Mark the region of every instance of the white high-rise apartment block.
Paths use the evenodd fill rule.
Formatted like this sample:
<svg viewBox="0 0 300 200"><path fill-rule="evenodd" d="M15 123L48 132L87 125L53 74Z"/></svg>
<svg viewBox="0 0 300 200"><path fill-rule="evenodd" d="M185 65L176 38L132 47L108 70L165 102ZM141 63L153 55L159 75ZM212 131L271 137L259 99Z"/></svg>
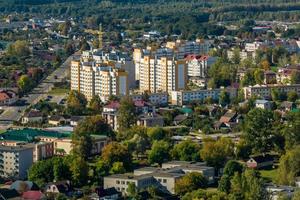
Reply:
<svg viewBox="0 0 300 200"><path fill-rule="evenodd" d="M191 77L207 78L207 74L210 67L216 60L216 59L217 58L204 55L205 56L199 56L191 54L192 55L189 55L185 58L187 63L188 72L188 76Z"/></svg>
<svg viewBox="0 0 300 200"><path fill-rule="evenodd" d="M145 60L144 62L146 56L151 56L149 57L159 59L162 57L171 58L176 61L177 60L182 60L184 59L186 55L192 54L199 55L206 55L209 51L210 44L209 42L204 40L188 41L177 40L176 42L167 42L165 46L160 48L154 47L148 47L145 49L140 49L138 48L134 49L133 58L135 66L135 75L136 80L139 80L143 82L143 80L140 80L145 77L144 72L142 68L143 68L145 64ZM149 72L147 71L147 69L145 73Z"/></svg>
<svg viewBox="0 0 300 200"><path fill-rule="evenodd" d="M140 64L140 91L147 91L152 93L161 92L166 92L183 89L186 87L187 81L187 69L186 64L184 60L178 60L173 57L158 57L144 56Z"/></svg>
<svg viewBox="0 0 300 200"><path fill-rule="evenodd" d="M168 92L176 90L181 90L186 88L188 78L187 77L187 64L185 60L185 57L190 54L202 55L208 53L210 44L206 41L202 40L192 41L194 42L186 41L181 41L179 40L175 42L168 42L165 46L160 48L154 47L149 47L146 49L135 49L133 55L133 59L135 64L136 76L136 80L139 80L140 91L147 91L152 93L159 92Z"/></svg>
<svg viewBox="0 0 300 200"><path fill-rule="evenodd" d="M82 60L86 62L90 61L94 61L95 63L100 65L104 63L109 65L113 64L115 68L124 69L127 73L128 71L128 85L129 89L135 88L136 86L136 81L135 74L136 74L134 61L133 60L131 56L127 53L118 51L112 51L108 52L96 49L92 51L83 51L81 56Z"/></svg>
<svg viewBox="0 0 300 200"><path fill-rule="evenodd" d="M76 90L80 92L85 95L89 101L93 96L98 95L102 101L107 101L111 95L120 96L128 95L128 76L127 72L123 69L116 68L112 65L97 64L94 62L83 62L75 60L71 62L71 90Z"/></svg>

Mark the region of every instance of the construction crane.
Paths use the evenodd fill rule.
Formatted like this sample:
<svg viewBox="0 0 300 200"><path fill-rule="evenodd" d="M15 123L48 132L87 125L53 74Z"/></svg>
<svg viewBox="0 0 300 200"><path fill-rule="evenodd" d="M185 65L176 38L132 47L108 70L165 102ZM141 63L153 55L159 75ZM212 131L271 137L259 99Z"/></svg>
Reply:
<svg viewBox="0 0 300 200"><path fill-rule="evenodd" d="M94 35L98 35L99 48L102 49L103 47L103 36L104 32L102 30L102 25L100 22L99 26L99 30L85 29L84 32L89 33Z"/></svg>

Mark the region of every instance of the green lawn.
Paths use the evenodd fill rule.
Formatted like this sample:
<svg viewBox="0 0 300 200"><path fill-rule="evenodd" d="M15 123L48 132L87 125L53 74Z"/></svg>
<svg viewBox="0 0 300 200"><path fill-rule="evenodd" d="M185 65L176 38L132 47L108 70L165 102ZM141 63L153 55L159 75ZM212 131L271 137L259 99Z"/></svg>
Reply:
<svg viewBox="0 0 300 200"><path fill-rule="evenodd" d="M272 181L273 183L275 179L277 174L277 169L267 169L265 170L259 170L259 173L260 171L262 177L267 181Z"/></svg>
<svg viewBox="0 0 300 200"><path fill-rule="evenodd" d="M62 94L60 95L67 94L70 90L69 89L61 88L54 88L48 93L50 94L57 95Z"/></svg>

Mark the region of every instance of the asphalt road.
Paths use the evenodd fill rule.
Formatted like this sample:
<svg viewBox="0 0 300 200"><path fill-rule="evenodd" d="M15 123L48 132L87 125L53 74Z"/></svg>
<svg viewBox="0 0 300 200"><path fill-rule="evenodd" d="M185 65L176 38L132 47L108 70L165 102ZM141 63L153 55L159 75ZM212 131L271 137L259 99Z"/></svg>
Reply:
<svg viewBox="0 0 300 200"><path fill-rule="evenodd" d="M67 58L67 59L61 66L54 71L46 78L35 88L26 96L20 98L20 100L26 102L26 106L17 106L3 107L4 111L0 116L0 129L5 129L11 126L12 126L13 122L19 120L22 116L26 108L36 103L42 99L43 99L47 98L48 94L48 93L53 87L55 82L59 82L61 81L68 76L70 63L72 59L72 56L71 56Z"/></svg>

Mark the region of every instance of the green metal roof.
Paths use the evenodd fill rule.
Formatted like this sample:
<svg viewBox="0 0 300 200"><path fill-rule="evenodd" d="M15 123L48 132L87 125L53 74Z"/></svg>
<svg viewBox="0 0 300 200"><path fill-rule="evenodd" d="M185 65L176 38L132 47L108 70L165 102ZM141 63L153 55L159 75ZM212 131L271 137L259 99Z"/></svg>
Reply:
<svg viewBox="0 0 300 200"><path fill-rule="evenodd" d="M185 107L179 110L181 111L181 112L185 114L191 114L193 111L191 108Z"/></svg>
<svg viewBox="0 0 300 200"><path fill-rule="evenodd" d="M44 137L63 138L70 137L71 133L64 133L53 131L47 131L39 129L35 129L25 128L26 129L13 130L9 130L0 135L0 141L2 140L17 141L28 142L32 141L36 138L40 137Z"/></svg>

